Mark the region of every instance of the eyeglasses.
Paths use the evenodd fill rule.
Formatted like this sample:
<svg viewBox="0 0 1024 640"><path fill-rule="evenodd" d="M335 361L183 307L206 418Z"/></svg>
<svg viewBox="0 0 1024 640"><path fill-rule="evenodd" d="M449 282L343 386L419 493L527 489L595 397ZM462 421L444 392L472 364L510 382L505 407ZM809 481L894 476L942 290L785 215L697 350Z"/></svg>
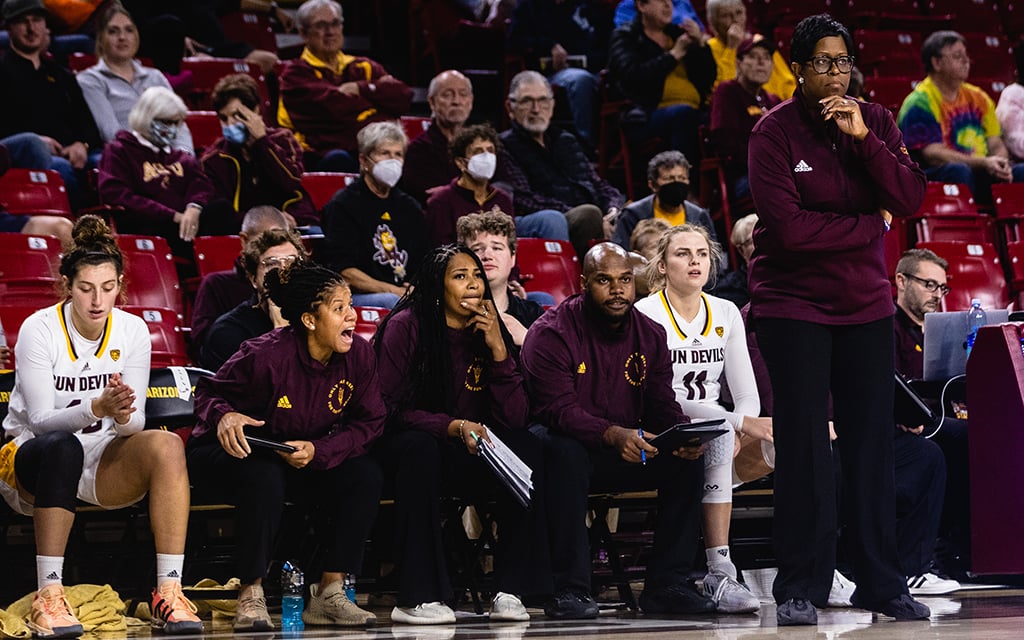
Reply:
<svg viewBox="0 0 1024 640"><path fill-rule="evenodd" d="M308 28L310 31L323 32L336 29L341 29L343 25L343 21L339 19L336 19L332 21L320 21L312 23Z"/></svg>
<svg viewBox="0 0 1024 640"><path fill-rule="evenodd" d="M296 255L288 255L286 256L269 257L260 260L260 265L268 269L277 268L286 268L290 266L300 258Z"/></svg>
<svg viewBox="0 0 1024 640"><path fill-rule="evenodd" d="M949 294L951 290L948 286L929 279L924 279L911 274L903 273L904 277L909 278L919 283L930 293L940 292L941 296L945 296Z"/></svg>
<svg viewBox="0 0 1024 640"><path fill-rule="evenodd" d="M850 73L856 60L854 56L846 55L835 57L821 55L812 57L808 63L817 74L825 74L829 72L834 64L839 72L843 74Z"/></svg>
<svg viewBox="0 0 1024 640"><path fill-rule="evenodd" d="M950 59L956 62L971 62L970 56L965 53L958 52L956 53L946 53L941 55L940 57L945 57Z"/></svg>
<svg viewBox="0 0 1024 640"><path fill-rule="evenodd" d="M512 102L517 106L523 106L532 109L536 106L543 108L550 106L553 102L553 97L549 96L544 96L542 97L528 97L513 99Z"/></svg>

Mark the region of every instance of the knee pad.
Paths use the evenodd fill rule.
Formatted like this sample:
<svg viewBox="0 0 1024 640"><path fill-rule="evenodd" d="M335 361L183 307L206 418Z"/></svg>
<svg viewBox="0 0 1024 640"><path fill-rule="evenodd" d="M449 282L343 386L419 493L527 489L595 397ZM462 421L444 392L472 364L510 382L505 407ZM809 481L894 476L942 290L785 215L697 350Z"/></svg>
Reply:
<svg viewBox="0 0 1024 640"><path fill-rule="evenodd" d="M81 443L73 434L64 432L54 432L38 436L25 443L18 452L15 462L15 470L19 484L34 496L34 508L61 508L71 511L75 509L78 484L83 471L84 453Z"/></svg>

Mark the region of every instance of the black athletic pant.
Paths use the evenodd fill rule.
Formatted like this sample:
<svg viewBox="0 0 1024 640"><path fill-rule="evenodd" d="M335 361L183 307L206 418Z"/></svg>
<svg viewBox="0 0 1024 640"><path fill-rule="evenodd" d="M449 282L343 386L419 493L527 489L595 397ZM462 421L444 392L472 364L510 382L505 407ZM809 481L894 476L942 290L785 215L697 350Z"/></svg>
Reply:
<svg viewBox="0 0 1024 640"><path fill-rule="evenodd" d="M932 564L943 506L946 477L946 463L941 449L934 441L898 429L894 439L896 515L897 519L897 547L903 573L909 577L920 575L929 570Z"/></svg>
<svg viewBox="0 0 1024 640"><path fill-rule="evenodd" d="M351 457L332 469L293 468L273 451L254 447L251 455L243 459L231 457L215 438L204 438L202 442L190 441L186 454L190 479L197 492L205 498L234 505L237 513L238 560L239 578L244 585L265 577L286 500L312 504L329 518L324 567L327 572L361 573L364 547L377 513L381 493L382 475L376 460L369 456Z"/></svg>
<svg viewBox="0 0 1024 640"><path fill-rule="evenodd" d="M845 535L849 536L859 602L868 605L884 602L908 591L906 581L898 562L896 543L893 435L893 318L855 325L826 325L789 319L757 318L754 327L773 387L776 460L774 487L774 538L779 570L772 592L778 604L793 598L807 598L818 606L826 606L835 568L838 513L832 448L827 427L830 390L833 402L837 455L841 456Z"/></svg>
<svg viewBox="0 0 1024 640"><path fill-rule="evenodd" d="M650 490L658 489L658 511L654 534L654 549L647 566L645 588L656 589L686 582L698 549L703 475L703 460L689 461L664 453L648 460L647 465L629 463L621 459L619 452L609 447L589 449L576 439L553 433L543 426L536 425L530 429L544 441L547 464L547 496L552 565L555 590L570 589L590 593L592 564L586 520L590 492Z"/></svg>
<svg viewBox="0 0 1024 640"><path fill-rule="evenodd" d="M541 443L527 430L499 432L499 436L533 471L534 492L532 510L524 510L480 458L470 455L462 444L452 439L441 440L427 432L411 429L388 433L378 441L373 453L382 462L389 485L394 480L395 512L395 555L399 581L397 605L407 607L429 602L449 600L452 596L441 527L440 501L442 494L494 502L492 514L497 524L497 543L494 552L496 590L521 596L544 595L551 592L550 571L544 503L544 469Z"/></svg>

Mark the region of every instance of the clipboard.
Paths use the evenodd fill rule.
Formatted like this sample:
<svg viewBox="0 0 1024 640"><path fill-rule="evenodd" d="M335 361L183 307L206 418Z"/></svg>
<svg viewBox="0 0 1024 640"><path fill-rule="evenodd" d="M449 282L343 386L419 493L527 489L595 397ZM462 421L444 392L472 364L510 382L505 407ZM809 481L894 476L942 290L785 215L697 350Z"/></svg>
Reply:
<svg viewBox="0 0 1024 640"><path fill-rule="evenodd" d="M728 427L725 427L726 419L719 419L677 424L665 430L648 442L660 451L672 452L680 448L699 446L731 431Z"/></svg>

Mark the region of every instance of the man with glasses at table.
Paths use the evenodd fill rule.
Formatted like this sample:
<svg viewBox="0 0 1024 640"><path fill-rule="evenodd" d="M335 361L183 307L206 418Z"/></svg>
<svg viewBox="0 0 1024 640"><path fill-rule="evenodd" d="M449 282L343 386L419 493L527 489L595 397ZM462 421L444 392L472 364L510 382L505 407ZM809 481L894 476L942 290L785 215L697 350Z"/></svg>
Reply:
<svg viewBox="0 0 1024 640"><path fill-rule="evenodd" d="M930 181L967 184L976 198L983 202L991 202L990 184L1001 182L1024 182L1024 164L1014 164L1001 137L1001 129L992 99L979 87L966 82L971 66L964 37L956 31L937 31L926 38L922 46L922 59L927 75L905 99L899 112L897 123L903 133L905 143L912 156L921 166Z"/></svg>
<svg viewBox="0 0 1024 640"><path fill-rule="evenodd" d="M904 252L896 268L895 278L897 289L896 309L894 324L895 369L907 378L918 380L923 377L924 314L941 310L941 301L950 291L947 281L948 262L928 249L911 249ZM938 529L942 570L962 578L969 565L970 535L967 421L947 416L932 439L942 450L946 468L945 499ZM904 567L908 574L921 574L909 577L908 584L912 595L935 595L955 588L955 583L927 570L917 571ZM922 429L916 425L904 425L902 430L914 434L922 434ZM897 472L897 491L901 473ZM897 440L897 464L900 451Z"/></svg>
<svg viewBox="0 0 1024 640"><path fill-rule="evenodd" d="M498 162L499 172L493 182L512 193L516 216L522 216L541 211L557 211L564 214L568 223L570 241L582 261L593 240L603 240L606 236L603 219L608 219L607 236L611 231L611 224L625 201L623 194L598 175L575 135L551 125L554 108L554 98L550 84L546 77L535 71L521 71L511 81L506 106L512 125L498 136L503 146ZM519 235L529 236L520 228Z"/></svg>
<svg viewBox="0 0 1024 640"><path fill-rule="evenodd" d="M372 59L344 54L343 17L341 5L333 0L308 0L298 8L295 18L305 46L300 57L286 64L280 78L280 102L277 115L279 124L293 130L306 152L305 163L307 171L358 172L356 133L368 124L383 120L394 120L409 112L413 91Z"/></svg>

